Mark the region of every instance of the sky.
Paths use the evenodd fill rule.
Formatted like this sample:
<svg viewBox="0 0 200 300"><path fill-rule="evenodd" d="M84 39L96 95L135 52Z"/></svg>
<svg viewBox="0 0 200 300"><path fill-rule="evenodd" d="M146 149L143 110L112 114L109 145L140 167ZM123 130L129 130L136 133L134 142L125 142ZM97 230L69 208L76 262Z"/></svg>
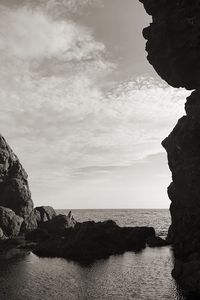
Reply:
<svg viewBox="0 0 200 300"><path fill-rule="evenodd" d="M135 0L0 0L0 131L19 158L29 176L29 183L35 205L52 205L56 208L168 208L170 203L166 191L171 179L165 152L160 143L170 132L179 118L184 114L184 99L189 93L182 89L173 89L160 79L146 59L145 42L142 36L142 29L148 25L151 19L145 12L141 3Z"/></svg>

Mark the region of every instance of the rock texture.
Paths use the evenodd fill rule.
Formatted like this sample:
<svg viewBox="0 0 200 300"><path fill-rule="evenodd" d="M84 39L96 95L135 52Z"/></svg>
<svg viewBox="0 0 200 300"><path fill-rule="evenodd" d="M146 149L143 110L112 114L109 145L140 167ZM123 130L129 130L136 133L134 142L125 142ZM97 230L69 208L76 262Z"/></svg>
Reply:
<svg viewBox="0 0 200 300"><path fill-rule="evenodd" d="M189 293L200 295L200 189L200 20L200 1L180 0L140 0L144 5L147 12L152 15L153 21L150 26L144 29L143 34L147 42L146 49L148 53L147 58L161 77L174 87L183 87L195 90L187 100L185 107L186 115L180 119L172 132L162 143L167 152L169 165L172 175L172 182L168 189L169 198L172 200L170 209L172 220L172 224L169 229L168 238L173 244L175 259L175 265L172 273L185 291Z"/></svg>
<svg viewBox="0 0 200 300"><path fill-rule="evenodd" d="M159 75L173 87L185 87L188 89L197 89L200 85L200 62L199 58L200 48L200 24L199 20L200 16L200 1L198 0L193 1L187 0L138 0L143 3L148 14L152 15L153 21L150 26L143 30L143 35L147 40L146 49L148 53L148 59Z"/></svg>
<svg viewBox="0 0 200 300"><path fill-rule="evenodd" d="M0 136L0 206L6 207L11 209L18 215L24 218L28 217L33 208L33 203L32 201L27 179L27 175L25 171L20 163L18 158L13 152L2 136Z"/></svg>
<svg viewBox="0 0 200 300"><path fill-rule="evenodd" d="M2 233L0 233L1 237L11 237L16 236L19 234L22 222L23 222L23 218L22 218L18 216L10 209L4 207L0 207L0 228Z"/></svg>

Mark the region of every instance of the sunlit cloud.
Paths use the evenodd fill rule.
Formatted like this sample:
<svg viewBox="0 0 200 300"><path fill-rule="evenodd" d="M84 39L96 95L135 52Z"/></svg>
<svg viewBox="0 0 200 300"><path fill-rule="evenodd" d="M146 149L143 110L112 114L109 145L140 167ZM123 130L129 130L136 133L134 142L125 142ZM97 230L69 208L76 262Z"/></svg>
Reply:
<svg viewBox="0 0 200 300"><path fill-rule="evenodd" d="M98 179L103 181L106 176L115 171L126 173L126 168L131 168L134 163L146 159L149 155L163 152L160 142L171 130L175 122L183 113L183 100L188 93L181 89L173 89L162 82L155 80L151 75L140 76L121 82L108 80L118 67L108 60L106 45L94 37L92 30L85 26L74 22L65 13L65 18L61 16L62 12L80 12L86 5L98 5L101 1L53 1L20 1L18 5L1 5L0 10L0 121L1 131L19 157L28 172L32 189L36 191L41 189L59 186L77 180L92 178L91 174L99 175Z"/></svg>

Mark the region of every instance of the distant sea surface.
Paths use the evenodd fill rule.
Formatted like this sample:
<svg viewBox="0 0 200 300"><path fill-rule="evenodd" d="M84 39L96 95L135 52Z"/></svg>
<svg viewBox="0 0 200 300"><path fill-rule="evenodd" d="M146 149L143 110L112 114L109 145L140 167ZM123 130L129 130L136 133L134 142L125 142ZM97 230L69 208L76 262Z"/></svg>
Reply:
<svg viewBox="0 0 200 300"><path fill-rule="evenodd" d="M133 299L138 300L179 300L184 299L171 276L171 272L173 265L173 260L170 247L165 247L161 248L147 248L141 252L136 254L131 252L127 252L122 255L116 255L104 260L99 260L90 266L84 267L76 263L60 258L40 258L31 253L27 254L18 253L18 255L13 257L11 252L4 260L0 259L0 300L7 300L94 300L129 300ZM158 235L165 237L170 223L170 216L168 210L72 210L75 220L82 221L93 220L97 221L111 219L115 221L122 226L154 226ZM59 210L59 213L67 214L70 210Z"/></svg>

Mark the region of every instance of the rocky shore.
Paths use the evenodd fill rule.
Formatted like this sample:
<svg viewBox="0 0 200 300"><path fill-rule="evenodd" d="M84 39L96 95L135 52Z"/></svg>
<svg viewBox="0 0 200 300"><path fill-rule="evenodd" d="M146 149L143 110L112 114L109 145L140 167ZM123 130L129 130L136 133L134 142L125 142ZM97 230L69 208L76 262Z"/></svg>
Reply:
<svg viewBox="0 0 200 300"><path fill-rule="evenodd" d="M139 251L143 249L148 245L151 247L163 246L167 244L166 241L156 236L154 228L150 227L120 227L114 222L110 220L103 222L94 222L90 221L81 223L76 222L71 213L67 215L57 215L54 209L49 206L34 207L28 183L28 177L19 160L13 152L2 136L0 136L0 257L6 256L10 250L14 251L25 250L31 251L40 256L62 257L80 262L89 263L97 259L109 257L110 255L123 253L126 251Z"/></svg>
<svg viewBox="0 0 200 300"><path fill-rule="evenodd" d="M196 295L198 300L200 296L200 186L200 58L200 24L199 20L200 14L200 0L193 1L181 0L174 1L164 0L140 0L143 4L148 14L152 15L152 22L149 27L145 28L143 31L144 38L147 39L146 49L148 53L147 58L159 75L173 87L184 87L190 90L195 90L187 99L185 106L186 115L181 118L171 133L162 143L167 152L169 167L172 173L172 182L168 188L168 194L171 201L170 209L172 222L168 234L168 241L172 242L173 246L175 261L174 269L172 274L185 292L193 297Z"/></svg>

